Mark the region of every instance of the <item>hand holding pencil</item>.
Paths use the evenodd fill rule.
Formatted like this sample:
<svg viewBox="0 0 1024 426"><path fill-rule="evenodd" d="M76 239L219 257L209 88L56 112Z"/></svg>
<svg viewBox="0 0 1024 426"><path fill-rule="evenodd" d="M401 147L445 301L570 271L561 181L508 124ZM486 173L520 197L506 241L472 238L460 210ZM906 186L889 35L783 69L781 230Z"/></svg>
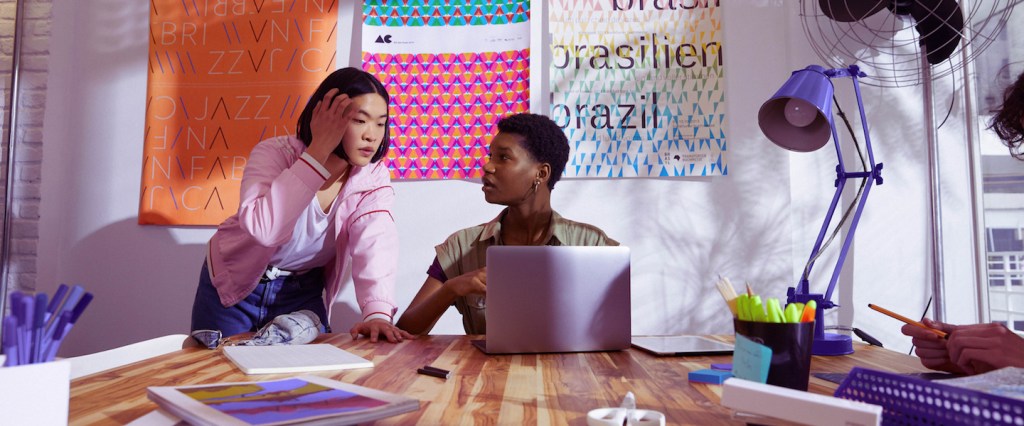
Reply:
<svg viewBox="0 0 1024 426"><path fill-rule="evenodd" d="M1006 367L1024 367L1024 339L1002 325L997 323L990 323L963 325L955 325L924 319L921 323L930 328L942 331L948 334L948 339L940 338L935 334L913 325L904 325L901 331L906 335L913 337L916 352L924 366L932 369L961 374L978 374Z"/></svg>
<svg viewBox="0 0 1024 426"><path fill-rule="evenodd" d="M870 308L906 323L901 329L902 334L912 337L915 351L924 366L931 369L960 374L977 374L1011 366L1024 368L1024 339L1002 325L995 323L964 325L953 325L931 320L926 318L919 322L869 303Z"/></svg>
<svg viewBox="0 0 1024 426"><path fill-rule="evenodd" d="M902 333L913 338L915 352L921 360L922 365L930 369L962 374L966 372L958 366L951 358L948 346L948 339L953 330L954 326L923 319L919 322L873 304L868 304L869 308L906 323L901 328Z"/></svg>

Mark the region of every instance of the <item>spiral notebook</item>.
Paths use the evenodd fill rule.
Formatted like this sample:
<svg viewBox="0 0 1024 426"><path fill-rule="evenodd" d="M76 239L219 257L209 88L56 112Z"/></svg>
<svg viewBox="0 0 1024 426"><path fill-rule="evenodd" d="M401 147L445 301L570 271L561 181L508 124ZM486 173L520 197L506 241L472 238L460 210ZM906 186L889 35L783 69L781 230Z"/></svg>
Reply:
<svg viewBox="0 0 1024 426"><path fill-rule="evenodd" d="M305 345L243 346L223 346L223 353L229 359L242 371L246 374L264 374L293 373L368 368L373 367L373 363L366 359L329 344L309 344Z"/></svg>

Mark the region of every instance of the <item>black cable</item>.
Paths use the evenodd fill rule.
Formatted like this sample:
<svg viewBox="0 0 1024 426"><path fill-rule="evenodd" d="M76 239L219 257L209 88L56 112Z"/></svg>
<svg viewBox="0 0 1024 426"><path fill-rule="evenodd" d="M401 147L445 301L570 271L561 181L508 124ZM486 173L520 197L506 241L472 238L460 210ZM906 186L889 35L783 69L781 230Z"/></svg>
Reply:
<svg viewBox="0 0 1024 426"><path fill-rule="evenodd" d="M953 73L951 60L950 63L952 83L953 85L953 89L950 96L949 108L945 117L942 121L936 128L936 131L943 126L950 116L954 105L956 100L955 94L957 89L956 88L956 79L955 74L952 74Z"/></svg>
<svg viewBox="0 0 1024 426"><path fill-rule="evenodd" d="M877 339L858 328L853 328L853 333L869 344L880 347L884 347L882 343Z"/></svg>
<svg viewBox="0 0 1024 426"><path fill-rule="evenodd" d="M877 339L865 332L858 328L854 327L845 326L839 325L834 325L830 326L825 326L824 329L827 330L835 330L850 331L867 343L874 346L884 347L882 343Z"/></svg>
<svg viewBox="0 0 1024 426"><path fill-rule="evenodd" d="M925 317L926 317L932 301L932 296L930 296L926 304L924 311L921 316L922 321ZM912 355L914 350L914 346L912 343L912 345L909 352L908 351L908 355Z"/></svg>

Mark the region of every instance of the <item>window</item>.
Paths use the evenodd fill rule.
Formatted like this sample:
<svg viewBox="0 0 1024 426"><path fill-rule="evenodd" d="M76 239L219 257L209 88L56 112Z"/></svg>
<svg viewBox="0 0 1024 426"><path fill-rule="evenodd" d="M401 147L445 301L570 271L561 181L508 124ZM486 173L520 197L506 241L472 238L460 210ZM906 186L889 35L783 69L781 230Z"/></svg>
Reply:
<svg viewBox="0 0 1024 426"><path fill-rule="evenodd" d="M1024 161L1014 159L1007 148L988 127L991 119L991 112L1002 103L1004 91L1024 70L1024 11L1017 7L1011 14L1006 26L987 49L975 59L978 114L977 124L981 131L981 168L983 192L983 208L988 275L986 280L989 298L989 314L991 321L1002 323L1016 330L1024 330L1024 237Z"/></svg>

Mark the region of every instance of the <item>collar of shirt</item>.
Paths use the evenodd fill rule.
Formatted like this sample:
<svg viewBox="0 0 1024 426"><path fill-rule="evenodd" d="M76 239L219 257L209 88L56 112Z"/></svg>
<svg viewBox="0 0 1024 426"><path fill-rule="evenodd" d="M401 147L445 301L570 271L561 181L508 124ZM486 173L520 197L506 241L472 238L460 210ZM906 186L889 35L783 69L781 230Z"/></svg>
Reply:
<svg viewBox="0 0 1024 426"><path fill-rule="evenodd" d="M497 217L485 224L479 239L480 242L489 242L494 245L503 245L501 238L501 222L508 212L508 208L505 208ZM563 232L563 227L558 225L562 223L562 218L557 212L553 211L549 227L544 238L545 245L560 246L564 240L566 242L566 237Z"/></svg>

